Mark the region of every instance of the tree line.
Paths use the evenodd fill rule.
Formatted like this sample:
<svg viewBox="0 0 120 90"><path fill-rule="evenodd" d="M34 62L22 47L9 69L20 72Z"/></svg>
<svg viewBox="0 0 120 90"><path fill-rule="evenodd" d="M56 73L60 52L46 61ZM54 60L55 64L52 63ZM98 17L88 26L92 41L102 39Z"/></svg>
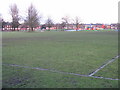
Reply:
<svg viewBox="0 0 120 90"><path fill-rule="evenodd" d="M33 4L32 4L28 7L27 11L27 15L25 19L24 20L24 25L29 26L30 30L29 28L29 31L34 31L32 30L40 25L40 21L42 17L39 15L37 10ZM19 14L19 10L16 4L14 4L10 6L10 14L12 18L12 22L11 23L13 30L14 32L16 27L17 28L18 28L20 24L19 22L21 18ZM70 17L66 16L62 18L61 17L62 21L59 25L62 26L60 27L64 29L64 27L67 27L68 30L69 26L69 25L72 20L72 23L70 24L74 24L76 27L77 30L79 27L79 23L80 25L81 19L78 17L73 18L75 19L70 19ZM45 23L45 26L49 28L50 31L50 28L54 25L53 20L49 17L48 17ZM2 27L4 27L5 22L2 18L0 21L2 22ZM57 23L56 26L58 25Z"/></svg>
<svg viewBox="0 0 120 90"><path fill-rule="evenodd" d="M64 30L66 26L66 29L70 29L72 28L73 30L72 25L73 27L73 24L76 29L76 32L79 28L80 27L84 28L84 25L81 24L81 18L78 16L77 16L73 18L71 18L67 16L62 17L61 20L62 20L61 23L54 23L51 17L48 17L44 25L40 25L41 17L42 19L41 14L40 16L37 10L33 4L30 5L27 10L27 14L25 18L24 19L21 17L20 18L19 11L19 10L16 4L12 4L9 8L10 8L10 14L12 18L12 20L11 25L13 29L11 30L15 31L15 29L19 27L21 25L20 22L21 19L25 20L24 21L24 23L22 25L26 27L29 27L29 31L33 31L34 29L35 28L41 26L43 27L40 29L48 27L49 28L48 30L50 31L50 28L54 26L55 27L57 28L55 29L59 29ZM0 28L4 28L4 26L6 23L2 18L0 13ZM120 29L120 23L117 24L118 29Z"/></svg>

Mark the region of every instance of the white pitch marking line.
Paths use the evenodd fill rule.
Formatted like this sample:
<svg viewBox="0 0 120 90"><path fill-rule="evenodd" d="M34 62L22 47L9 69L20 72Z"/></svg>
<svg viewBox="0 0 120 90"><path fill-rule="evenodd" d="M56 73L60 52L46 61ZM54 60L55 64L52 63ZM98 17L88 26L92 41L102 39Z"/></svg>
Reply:
<svg viewBox="0 0 120 90"><path fill-rule="evenodd" d="M72 75L78 76L87 77L98 78L102 79L115 80L120 80L120 79L116 79L103 77L93 76L85 75L73 73L65 72L55 70L45 69L37 67L34 67L24 66L13 64L1 64L4 65L11 66L15 67L26 68L38 70L45 71L49 71L57 73L67 74Z"/></svg>
<svg viewBox="0 0 120 90"><path fill-rule="evenodd" d="M109 64L116 60L119 56L119 55L114 58L110 60L105 64L101 66L93 72L90 74L88 75L91 76L92 76L100 70Z"/></svg>

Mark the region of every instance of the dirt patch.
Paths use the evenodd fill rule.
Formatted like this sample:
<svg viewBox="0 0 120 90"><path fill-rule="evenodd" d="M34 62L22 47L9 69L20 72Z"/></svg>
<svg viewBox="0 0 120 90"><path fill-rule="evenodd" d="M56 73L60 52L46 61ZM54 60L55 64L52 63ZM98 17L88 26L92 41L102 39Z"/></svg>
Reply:
<svg viewBox="0 0 120 90"><path fill-rule="evenodd" d="M8 46L5 44L4 44L0 45L0 46L4 47Z"/></svg>
<svg viewBox="0 0 120 90"><path fill-rule="evenodd" d="M3 86L7 86L5 85L12 87L17 86L15 85L20 85L21 86L25 85L29 83L28 80L29 82L30 77L24 76L25 77L20 77L17 76L13 77L8 80L3 81Z"/></svg>

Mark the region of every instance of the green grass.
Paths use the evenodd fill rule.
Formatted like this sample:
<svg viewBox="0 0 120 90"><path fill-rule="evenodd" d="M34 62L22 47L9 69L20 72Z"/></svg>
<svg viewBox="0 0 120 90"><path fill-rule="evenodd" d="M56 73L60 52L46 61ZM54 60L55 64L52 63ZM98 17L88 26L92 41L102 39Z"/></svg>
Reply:
<svg viewBox="0 0 120 90"><path fill-rule="evenodd" d="M108 65L103 69L99 71L99 72L94 75L96 76L100 76L112 78L118 78L118 59L112 63ZM107 72L107 73L106 74L106 72Z"/></svg>
<svg viewBox="0 0 120 90"><path fill-rule="evenodd" d="M54 73L47 71L42 71L32 70L31 72L31 69L26 69L15 67L3 66L4 70L3 71L3 87L6 88L118 88L118 81L113 81L109 80L99 79L84 77L69 75L64 74Z"/></svg>
<svg viewBox="0 0 120 90"><path fill-rule="evenodd" d="M90 73L95 70L105 62L117 55L118 49L118 44L117 32L111 31L112 32L103 31L99 32L87 31L89 32L84 31L80 31L78 32L37 32L39 33L33 32L3 32L2 37L3 35L3 46L2 57L3 63L14 64L29 66L34 67L38 67L55 70L66 72L70 72L75 73L88 75ZM94 88L95 87L103 87L101 88L108 87L118 87L117 82L118 81L106 80L89 78L70 75L64 75L56 73L54 73L46 71L39 71L28 69L23 69L21 68L17 69L17 67L11 67L3 66L3 86L6 87L21 87L23 86L15 85L11 86L9 82L13 82L9 80L7 84L6 81L13 78L13 73L14 71L14 75L20 77L20 78L26 76L23 74L25 74L24 70L25 70L27 75L31 75L31 79L27 79L30 80L28 84L23 87L40 87L38 88L45 87L77 87L81 88L88 87ZM101 69L101 73L96 74L96 76L102 76L114 78L117 77L117 65L116 67L117 61L116 63L112 63L112 67L108 68L106 66L106 73L104 73ZM64 77L68 77L72 78L76 80L76 86L72 85L72 81L69 81L69 78L68 78L64 80ZM43 82L39 84L41 77ZM33 85L32 79L32 77L35 83ZM55 81L56 80L58 80L58 83ZM54 80L51 78L55 78L55 80ZM34 74L33 76L30 74ZM8 69L9 73L7 71ZM19 74L20 76L17 75ZM42 75L47 75L45 76Z"/></svg>

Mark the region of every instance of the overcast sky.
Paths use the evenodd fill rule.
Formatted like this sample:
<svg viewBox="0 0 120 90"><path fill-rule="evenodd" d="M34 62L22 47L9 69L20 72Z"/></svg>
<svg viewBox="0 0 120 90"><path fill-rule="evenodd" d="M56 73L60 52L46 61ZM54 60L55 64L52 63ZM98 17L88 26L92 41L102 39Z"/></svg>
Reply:
<svg viewBox="0 0 120 90"><path fill-rule="evenodd" d="M81 18L82 23L117 23L118 21L118 3L120 0L1 0L0 3L0 13L6 22L7 21L11 21L11 17L9 13L9 7L10 5L15 3L18 6L20 13L21 16L24 17L26 16L27 9L30 4L33 3L34 7L35 6L39 13L43 17L42 22L44 22L49 15L53 20L53 21L57 23L57 22L61 22L61 18L65 16L73 17L78 16Z"/></svg>

